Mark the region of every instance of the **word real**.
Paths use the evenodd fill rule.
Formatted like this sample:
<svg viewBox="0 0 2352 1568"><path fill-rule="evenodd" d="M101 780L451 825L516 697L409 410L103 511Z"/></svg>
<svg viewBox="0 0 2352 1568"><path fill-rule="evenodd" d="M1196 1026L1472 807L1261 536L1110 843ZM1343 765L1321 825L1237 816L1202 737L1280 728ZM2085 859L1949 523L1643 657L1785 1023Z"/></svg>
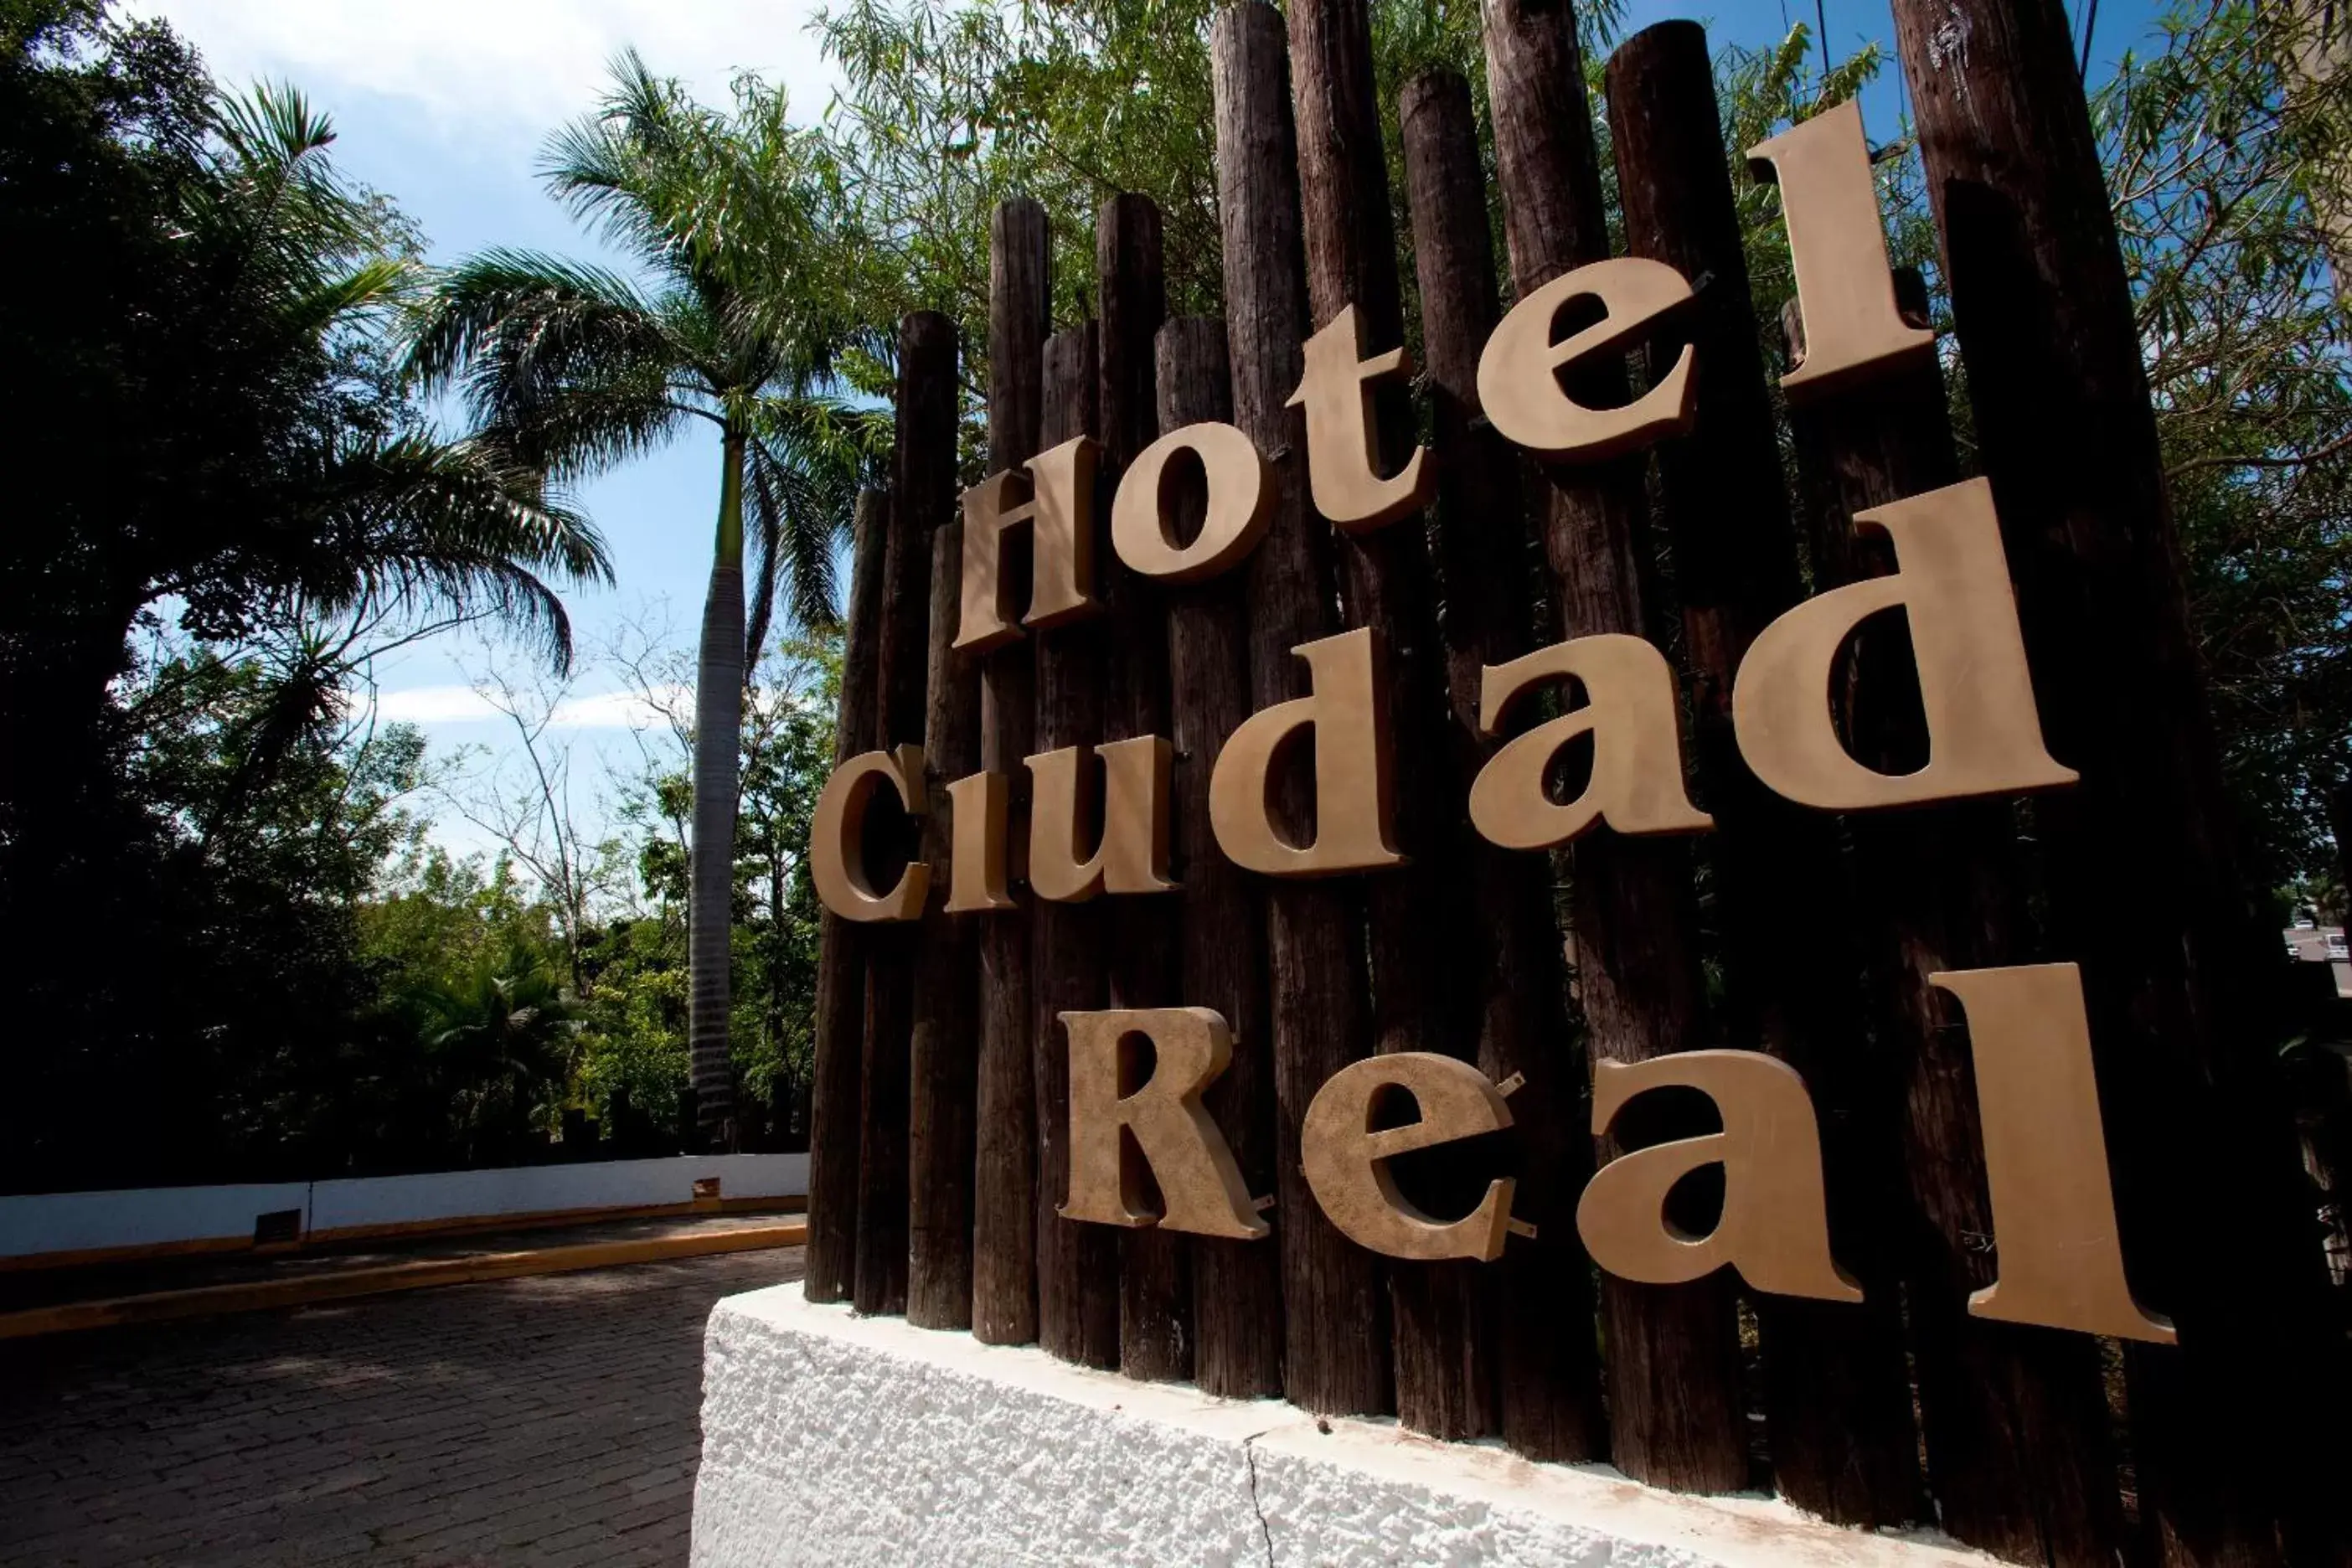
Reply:
<svg viewBox="0 0 2352 1568"><path fill-rule="evenodd" d="M1735 673L1733 733L1747 765L1768 788L1807 807L1850 813L2063 786L2077 778L2045 750L1990 487L1975 479L1856 514L1892 544L1896 571L1817 595L1764 628ZM1761 1053L1697 1049L1636 1064L1594 1063L1593 1133L1604 1135L1625 1102L1657 1088L1697 1089L1717 1103L1723 1131L1632 1151L1601 1168L1578 1204L1579 1235L1600 1267L1635 1281L1675 1284L1730 1265L1757 1290L1857 1302L1862 1291L1830 1257L1815 1110L1798 1073ZM1934 975L1969 1016L2000 1278L1969 1300L1976 1315L2165 1342L2173 1330L2136 1305L2124 1280L2078 973L2066 964ZM1602 827L1624 835L1696 834L1715 826L1685 792L1676 679L1664 654L1643 637L1612 634L1570 638L1483 671L1479 729L1498 737L1514 710L1548 689L1583 700L1499 744L1471 783L1466 812L1483 838L1507 850L1545 852ZM1070 1219L1247 1239L1268 1229L1199 1095L1231 1059L1226 1021L1205 1008L1062 1014L1069 1039ZM1211 765L1210 821L1218 849L1241 868L1283 879L1374 872L1403 863L1393 839L1385 649L1369 626L1301 645L1308 694L1257 710L1227 738ZM1613 459L1690 428L1696 350L1628 405L1594 409L1569 395L1561 374L1589 357L1624 353L1691 301L1691 283L1666 264L1626 257L1576 268L1521 299L1484 346L1476 381L1484 415L1501 435L1552 465ZM1322 1086L1299 1129L1306 1177L1331 1223L1360 1245L1402 1258L1496 1258L1514 1228L1507 1178L1465 1218L1440 1222L1413 1208L1384 1167L1396 1155L1510 1126L1507 1090L1451 1057L1401 1052L1352 1063ZM1849 102L1752 150L1780 184L1808 347L1782 386L1799 400L1933 351L1933 333L1903 321L1895 303L1858 110ZM974 654L1094 614L1097 444L1081 436L984 479L963 495L958 649ZM1033 897L1057 902L1171 891L1171 741L1150 735L1030 755L1026 879ZM1205 422L1171 431L1137 456L1113 494L1108 536L1126 569L1167 584L1194 584L1233 570L1255 550L1277 510L1277 472L1244 431ZM1309 497L1323 519L1350 533L1388 527L1430 503L1436 463L1426 447L1384 476L1375 461L1370 400L1381 382L1411 374L1402 350L1365 356L1352 306L1306 342L1300 386ZM865 818L885 787L914 816L932 808L922 748L903 745L848 759L829 778L812 823L811 871L824 905L848 921L914 921L930 900L933 867L915 859L882 889L865 865ZM1860 763L1840 739L1832 697L1841 648L1867 616L1895 608L1907 619L1928 743L1925 767L1892 775ZM945 784L951 820L945 912L1011 910L1011 776L985 771ZM1311 741L1315 833L1299 843L1276 825L1267 787L1278 753ZM1707 1163L1724 1169L1722 1217L1706 1237L1684 1236L1665 1216L1669 1191ZM1206 510L1189 540L1172 529L1170 493L1180 460L1198 466ZM1574 800L1554 801L1546 784L1563 748L1589 737L1591 771ZM1118 1094L1121 1040L1150 1040L1154 1071L1132 1094ZM1150 1213L1120 1173L1129 1143L1148 1162L1163 1202ZM1028 531L1028 604L1017 616L1007 536ZM1374 1103L1401 1090L1420 1120L1374 1128Z"/></svg>

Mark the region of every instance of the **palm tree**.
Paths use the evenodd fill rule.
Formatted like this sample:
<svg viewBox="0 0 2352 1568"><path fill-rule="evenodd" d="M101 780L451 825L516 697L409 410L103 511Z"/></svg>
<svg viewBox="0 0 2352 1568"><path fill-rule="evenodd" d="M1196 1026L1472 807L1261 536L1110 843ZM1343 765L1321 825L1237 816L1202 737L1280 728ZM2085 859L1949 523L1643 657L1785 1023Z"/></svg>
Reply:
<svg viewBox="0 0 2352 1568"><path fill-rule="evenodd" d="M707 1131L731 1142L733 1087L729 1047L730 954L741 702L749 653L764 640L781 586L789 616L805 625L828 626L835 616L833 556L862 479L877 466L887 424L830 395L836 355L859 335L846 321L845 267L855 254L826 224L841 206L816 137L788 123L782 93L741 78L731 114L698 105L631 53L620 58L600 111L553 136L542 169L552 194L636 262L647 282L552 256L496 249L465 261L441 276L415 322L410 364L429 387L459 386L483 441L531 470L565 482L600 472L667 444L700 421L719 437L721 490L698 663L689 917L690 1047L698 1121Z"/></svg>
<svg viewBox="0 0 2352 1568"><path fill-rule="evenodd" d="M549 956L511 940L479 952L470 971L454 977L424 981L403 992L396 1005L405 1014L441 1110L451 1117L467 1164L488 1158L511 1159L547 1100L560 1099L569 1081L581 1026L578 1004L565 990Z"/></svg>
<svg viewBox="0 0 2352 1568"><path fill-rule="evenodd" d="M291 88L264 85L245 95L212 95L173 140L173 160L149 208L108 216L122 229L153 228L152 258L131 269L142 295L120 310L134 322L135 353L103 342L104 324L89 326L79 357L101 366L117 354L135 364L111 407L82 389L57 398L81 426L56 444L94 472L79 490L51 489L19 510L0 554L0 759L42 755L98 721L139 618L176 599L182 626L201 640L229 642L310 619L495 620L528 632L559 665L570 657L570 627L554 584L610 576L601 540L534 475L487 444L434 437L381 350L382 330L416 285L412 233L379 198L346 184L333 163L334 126ZM0 791L0 818L17 795L13 776Z"/></svg>

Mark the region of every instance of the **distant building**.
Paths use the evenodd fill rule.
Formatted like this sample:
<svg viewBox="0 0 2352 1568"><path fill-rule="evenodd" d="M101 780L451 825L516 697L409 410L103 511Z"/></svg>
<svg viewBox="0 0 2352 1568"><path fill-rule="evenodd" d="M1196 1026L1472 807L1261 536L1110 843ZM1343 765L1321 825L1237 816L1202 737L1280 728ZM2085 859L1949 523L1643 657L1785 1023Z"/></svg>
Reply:
<svg viewBox="0 0 2352 1568"><path fill-rule="evenodd" d="M2352 949L2347 949L2347 934L2343 927L2300 922L2283 932L2288 958L2302 962L2328 963L2332 969L2337 996L2352 997Z"/></svg>

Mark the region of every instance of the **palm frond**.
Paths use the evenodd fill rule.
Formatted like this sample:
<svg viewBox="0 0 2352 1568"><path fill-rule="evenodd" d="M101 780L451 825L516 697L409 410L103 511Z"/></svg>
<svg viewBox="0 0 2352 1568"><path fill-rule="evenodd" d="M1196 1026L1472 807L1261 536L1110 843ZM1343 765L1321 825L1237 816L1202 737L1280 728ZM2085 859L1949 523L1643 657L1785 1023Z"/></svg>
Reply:
<svg viewBox="0 0 2352 1568"><path fill-rule="evenodd" d="M320 542L300 587L322 609L340 612L368 605L378 608L497 618L532 638L558 667L567 666L572 650L568 616L551 579L566 584L609 583L613 573L603 542L590 522L546 491L537 473L516 466L492 446L479 442L440 443L413 433L386 440L354 439L334 453L316 480L327 504L316 530Z"/></svg>
<svg viewBox="0 0 2352 1568"><path fill-rule="evenodd" d="M580 478L656 448L672 437L699 389L678 385L673 372L689 349L671 335L676 312L610 271L555 258L494 250L441 274L412 317L406 369L432 391L457 382L478 429L510 460L562 479Z"/></svg>
<svg viewBox="0 0 2352 1568"><path fill-rule="evenodd" d="M772 622L780 588L792 623L805 628L827 628L838 623L835 548L848 531L858 489L877 476L889 450L890 426L887 413L827 397L772 395L760 400L753 410L746 489L747 542L752 551L748 649L755 655Z"/></svg>

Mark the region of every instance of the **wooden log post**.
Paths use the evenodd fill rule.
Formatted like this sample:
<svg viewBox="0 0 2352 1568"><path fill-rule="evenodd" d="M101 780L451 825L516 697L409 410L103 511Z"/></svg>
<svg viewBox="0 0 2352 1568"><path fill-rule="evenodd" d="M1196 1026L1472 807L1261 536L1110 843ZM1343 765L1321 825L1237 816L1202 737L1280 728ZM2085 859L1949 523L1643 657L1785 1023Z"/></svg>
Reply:
<svg viewBox="0 0 2352 1568"><path fill-rule="evenodd" d="M945 912L952 879L950 784L980 767L978 659L953 647L961 613L962 526L956 495L958 411L953 374L958 344L951 336L941 354L951 376L943 395L934 388L919 407L920 425L906 433L919 447L901 446L902 498L931 528L925 747L928 799L920 835L935 892L920 921L911 1045L908 1153L910 1184L908 1320L921 1328L970 1328L972 1299L974 1173L976 1147L978 916Z"/></svg>
<svg viewBox="0 0 2352 1568"><path fill-rule="evenodd" d="M1696 1491L1737 1489L1748 1484L1735 1299L1721 1277L1678 1287L1652 1287L1603 1276L1601 1296L1612 1460L1629 1474L1654 1484ZM1609 256L1605 210L1571 9L1528 0L1490 0L1484 13L1489 89L1513 286L1521 297L1572 268ZM1638 1061L1702 1042L1703 995L1690 853L1684 842L1594 834L1576 845L1570 858L1577 992L1591 1054L1604 1060ZM1562 636L1655 634L1660 620L1644 565L1649 550L1644 465L1641 458L1543 470L1545 552ZM1597 407L1624 401L1624 373L1614 364L1595 366L1574 384L1581 400ZM1603 1158L1617 1152L1615 1141L1602 1141Z"/></svg>
<svg viewBox="0 0 2352 1568"><path fill-rule="evenodd" d="M1591 1143L1577 1124L1585 1068L1566 1021L1560 942L1551 906L1549 860L1496 847L1457 824L1454 853L1469 865L1473 893L1465 973L1472 985L1479 1068L1498 1083L1521 1074L1527 1082L1511 1099L1520 1153L1513 1210L1537 1235L1511 1242L1500 1267L1501 1434L1517 1450L1539 1458L1576 1460L1606 1451L1595 1345L1591 1268L1575 1238L1574 1203L1591 1172ZM1437 541L1447 604L1443 630L1452 722L1452 776L1467 781L1496 747L1478 740L1483 669L1525 654L1535 645L1523 511L1512 449L1482 418L1475 384L1479 354L1500 317L1475 113L1468 82L1454 71L1429 71L1404 85L1400 109L1439 482Z"/></svg>
<svg viewBox="0 0 2352 1568"><path fill-rule="evenodd" d="M1025 907L984 917L981 930L972 1330L982 1342L1016 1344L1036 1340L1036 1142L1030 952L1031 915ZM988 473L1017 468L1039 450L1043 350L1051 305L1050 235L1045 209L1031 197L1000 202L992 220ZM1010 779L1016 837L1026 818L1026 758L1034 750L1034 654L1025 637L988 652L981 666L981 766ZM1017 888L1024 858L1009 853Z"/></svg>
<svg viewBox="0 0 2352 1568"><path fill-rule="evenodd" d="M1097 404L1102 447L1099 510L1106 515L1119 478L1157 433L1155 340L1166 315L1160 213L1148 195L1122 193L1104 204L1096 221L1097 280L1101 310ZM1193 1374L1192 1301L1189 1242L1181 1233L1149 1226L1120 1234L1120 1368L1138 1379L1188 1381ZM1107 552L1097 559L1097 586L1110 620L1102 741L1170 734L1169 668L1164 599L1155 585L1126 570ZM1180 906L1169 896L1130 896L1109 900L1111 1006L1140 1008L1181 1005Z"/></svg>
<svg viewBox="0 0 2352 1568"><path fill-rule="evenodd" d="M878 664L881 726L875 748L912 742L923 734L928 717L931 553L941 506L951 505L956 397L956 333L951 321L934 311L917 311L903 319L899 331L892 506L885 563ZM855 1306L864 1313L900 1313L906 1309L909 1253L908 1116L918 930L910 925L878 925L870 934L866 994Z"/></svg>
<svg viewBox="0 0 2352 1568"><path fill-rule="evenodd" d="M2256 983L2271 935L2253 922L2181 572L2135 313L2063 8L2056 0L1901 0L1893 9L1987 475L2000 515L2043 729L2053 755L2082 777L2035 803L2054 953L2082 964L2126 1255L2143 1304L2178 1324L2179 1345L2126 1349L2132 1439L2145 1523L2162 1562L2234 1564L2328 1560L2352 1551L2337 1496L2347 1462L2345 1344L2330 1324L2309 1199L2276 1099L2277 1055L2268 1027L2277 988Z"/></svg>
<svg viewBox="0 0 2352 1568"><path fill-rule="evenodd" d="M1969 1317L1966 1298L1995 1277L1982 1237L1993 1234L1973 1075L1966 1043L1929 973L2032 961L2033 952L2025 905L2027 882L2011 801L1991 800L1910 812L1858 815L1849 822L1878 1037L1899 1082L1906 1210L1899 1220L1928 1470L1941 1527L1959 1540L2012 1560L2073 1564L2113 1562L2123 1543L2113 1441L2095 1341ZM1790 410L1800 505L1819 590L1895 570L1884 536L1856 531L1855 513L1956 482L1960 476L1940 366L1929 360ZM1913 679L1907 636L1865 626L1855 652L1848 730L1859 758L1889 773L1911 770L1925 757L1926 735L1916 699L1887 700L1888 689ZM1784 316L1794 360L1802 354L1794 301ZM1897 286L1925 313L1915 272Z"/></svg>
<svg viewBox="0 0 2352 1568"><path fill-rule="evenodd" d="M1219 207L1235 423L1274 463L1281 488L1276 515L1246 567L1252 709L1306 695L1306 669L1290 649L1338 631L1327 531L1308 509L1303 416L1285 405L1302 376L1306 315L1297 179L1283 16L1264 0L1244 0L1218 15L1212 36ZM1335 1413L1382 1412L1391 1401L1387 1300L1374 1257L1345 1239L1322 1215L1305 1181L1299 1151L1299 1124L1314 1094L1332 1073L1363 1053L1371 1033L1364 986L1363 930L1345 892L1326 883L1280 882L1267 888L1267 954L1277 1107L1277 1206L1271 1216L1283 1277L1286 1394L1303 1407ZM1275 805L1286 826L1308 821L1312 807L1307 780L1293 770L1277 784Z"/></svg>
<svg viewBox="0 0 2352 1568"><path fill-rule="evenodd" d="M1725 976L1727 1044L1780 1055L1803 1074L1818 1108L1838 1254L1869 1296L1859 1308L1759 1294L1769 1435L1778 1485L1793 1501L1843 1521L1874 1526L1915 1520L1921 1501L1901 1321L1883 1203L1897 1162L1890 1082L1867 1061L1853 910L1833 875L1841 847L1835 821L1776 796L1746 769L1731 731L1732 677L1754 637L1801 596L1800 565L1704 28L1672 21L1646 28L1622 43L1606 68L1608 106L1629 253L1670 264L1698 284L1696 302L1650 348L1654 373L1661 377L1687 343L1700 362L1693 430L1658 447L1660 489L1683 616L1699 782L1718 829L1704 842L1714 870Z"/></svg>
<svg viewBox="0 0 2352 1568"><path fill-rule="evenodd" d="M856 1271L859 1114L866 952L859 927L827 911L821 916L809 1153L808 1245L803 1286L807 1300L834 1303L851 1299ZM888 504L887 492L868 489L858 495L853 524L853 563L834 753L835 766L870 747L877 731L880 622ZM628 1117L615 1111L620 1139L628 1137Z"/></svg>
<svg viewBox="0 0 2352 1568"><path fill-rule="evenodd" d="M1450 816L1470 782L1446 773L1444 684L1423 518L1416 512L1377 531L1338 535L1342 593L1351 621L1383 632L1390 659L1389 720L1399 754L1424 761L1399 771L1394 789L1397 841L1409 863L1363 879L1375 1049L1474 1054L1476 1042L1459 993L1460 940L1468 923L1469 889ZM1290 0L1287 9L1310 324L1319 330L1352 305L1367 354L1401 346L1404 330L1366 0ZM1392 1302L1397 1414L1408 1428L1453 1438L1484 1435L1500 1428L1492 1276L1475 1263L1391 1263L1387 1268ZM1402 469L1415 447L1415 417L1401 382L1376 390L1376 463L1383 476Z"/></svg>
<svg viewBox="0 0 2352 1568"><path fill-rule="evenodd" d="M1095 908L1037 900L1032 903L1032 1035L1037 1146L1036 1247L1040 1343L1053 1355L1091 1366L1115 1368L1119 1359L1119 1276L1118 1236L1107 1227L1064 1219L1057 1209L1068 1194L1069 1131L1067 1036L1059 1017L1066 1011L1101 1009L1107 1003L1107 924ZM1038 752L1097 743L1102 736L1108 642L1104 623L1098 618L1034 634L1034 744ZM1098 326L1091 321L1048 337L1043 353L1041 445L1048 448L1082 435L1097 434ZM1097 563L1110 560L1106 539L1094 553Z"/></svg>
<svg viewBox="0 0 2352 1568"><path fill-rule="evenodd" d="M1232 1063L1204 1098L1253 1194L1276 1191L1275 1067L1263 946L1265 903L1246 875L1218 850L1210 821L1209 789L1213 761L1226 739L1251 713L1248 616L1242 574L1234 573L1168 592L1167 629L1175 792L1171 873L1180 884L1181 994L1187 1005L1212 1007L1228 1021L1234 1039ZM1275 1396L1282 1393L1283 1309L1279 1249L1273 1243L1193 1238L1192 1248L1194 1381L1205 1393L1239 1399ZM1161 433L1204 421L1231 422L1232 402L1226 324L1221 320L1186 318L1168 322L1157 338L1158 416ZM1206 499L1188 496L1194 516L1179 518L1176 537L1188 537Z"/></svg>

